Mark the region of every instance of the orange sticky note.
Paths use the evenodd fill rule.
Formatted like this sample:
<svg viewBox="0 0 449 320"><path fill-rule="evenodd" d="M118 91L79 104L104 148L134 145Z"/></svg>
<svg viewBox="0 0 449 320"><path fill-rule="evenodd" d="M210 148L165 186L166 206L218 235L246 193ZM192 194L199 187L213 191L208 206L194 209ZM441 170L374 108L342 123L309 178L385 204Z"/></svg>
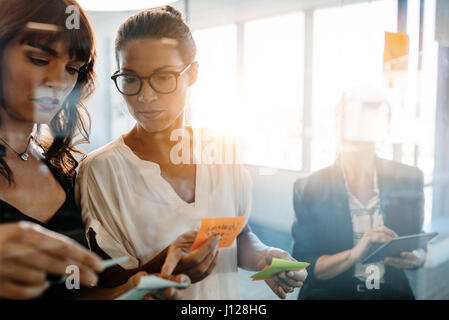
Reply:
<svg viewBox="0 0 449 320"><path fill-rule="evenodd" d="M225 248L231 246L234 241L240 232L245 221L246 221L246 217L238 216L240 217L213 218L202 218L201 223L201 227L190 250L192 251L196 249L205 243L209 239L215 235L220 235L221 239L218 245L218 248Z"/></svg>
<svg viewBox="0 0 449 320"><path fill-rule="evenodd" d="M409 38L407 34L401 33L397 33L385 32L385 41L383 63L384 71L396 71L400 70L407 71L408 67L409 43Z"/></svg>

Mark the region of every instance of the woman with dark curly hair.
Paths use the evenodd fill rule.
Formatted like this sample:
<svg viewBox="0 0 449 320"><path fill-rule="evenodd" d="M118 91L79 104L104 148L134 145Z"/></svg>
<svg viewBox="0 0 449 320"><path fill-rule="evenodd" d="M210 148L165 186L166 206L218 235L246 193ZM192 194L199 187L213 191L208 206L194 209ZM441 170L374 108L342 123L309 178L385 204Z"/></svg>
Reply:
<svg viewBox="0 0 449 320"><path fill-rule="evenodd" d="M95 48L93 31L86 15L74 0L46 0L38 1L16 0L0 0L0 298L13 299L30 299L45 295L49 297L54 293L61 294L53 285L50 291L47 275L65 276L68 264L79 266L81 285L95 287L98 278L97 273L104 269L100 258L85 248L86 242L80 212L74 202L73 189L78 163L75 154L82 154L74 148L78 142L87 142L90 125L89 115L83 103L93 91ZM143 274L139 274L119 289L100 292L102 298L112 297L127 290ZM70 18L70 6L77 6L75 13L79 15L79 27L71 28L66 24ZM77 135L82 138L75 142Z"/></svg>

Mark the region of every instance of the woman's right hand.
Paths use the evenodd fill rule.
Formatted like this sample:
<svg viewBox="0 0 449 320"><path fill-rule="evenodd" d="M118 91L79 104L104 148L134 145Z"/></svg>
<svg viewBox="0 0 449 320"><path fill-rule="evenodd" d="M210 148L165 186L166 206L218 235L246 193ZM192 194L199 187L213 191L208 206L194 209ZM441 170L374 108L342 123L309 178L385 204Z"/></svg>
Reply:
<svg viewBox="0 0 449 320"><path fill-rule="evenodd" d="M394 231L390 229L385 226L381 226L376 228L375 228L364 233L363 237L361 239L354 248L351 249L351 253L350 257L354 264L355 263L361 261L366 255L369 251L370 248L373 243L385 243L398 236Z"/></svg>
<svg viewBox="0 0 449 320"><path fill-rule="evenodd" d="M125 285L125 290L128 291L133 289L139 285L140 281L143 276L156 276L170 281L187 284L187 286L179 289L172 287L168 287L163 290L160 295L156 295L152 293L145 294L144 300L178 300L182 299L182 290L190 285L190 281L189 277L183 274L167 276L163 276L160 274L149 274L145 272L141 271L131 276Z"/></svg>
<svg viewBox="0 0 449 320"><path fill-rule="evenodd" d="M190 251L190 249L195 239L197 232L195 231L189 231L180 236L169 246L166 258L161 270L161 275L168 276L181 273L185 274L190 278L192 283L200 281L207 277L213 270L217 264L218 256L218 244L220 240L220 236L214 236L196 250Z"/></svg>
<svg viewBox="0 0 449 320"><path fill-rule="evenodd" d="M32 299L40 296L49 286L47 279L48 274L67 276L66 269L68 265L75 265L79 267L80 275L80 283L86 286L95 286L98 280L97 273L104 269L101 259L95 254L84 248L68 237L48 230L36 224L28 222L10 223L0 224L0 298L13 299Z"/></svg>

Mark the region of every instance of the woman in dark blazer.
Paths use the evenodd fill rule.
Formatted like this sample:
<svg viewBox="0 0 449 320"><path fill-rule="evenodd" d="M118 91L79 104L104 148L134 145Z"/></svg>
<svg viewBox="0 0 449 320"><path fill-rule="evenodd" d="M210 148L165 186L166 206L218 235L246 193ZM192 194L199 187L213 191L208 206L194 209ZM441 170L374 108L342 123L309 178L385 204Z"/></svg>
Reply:
<svg viewBox="0 0 449 320"><path fill-rule="evenodd" d="M309 275L299 295L299 299L415 299L403 270L422 266L425 259L425 251L421 249L413 252L403 252L400 257L390 257L374 265L379 272L378 276L381 283L373 289L368 283L371 274L367 265L360 263L372 247L388 241L395 237L421 233L424 213L423 174L419 169L396 162L377 158L375 137L370 137L356 130L345 130L344 112L340 112L341 148L337 161L332 165L294 183L294 198L295 220L292 228L293 242L293 257L299 261L305 261L311 263L307 270ZM356 99L346 96L340 106L360 106L360 110L339 109L351 114L362 114L367 105L372 111L375 106L382 106L382 99L378 98L374 99L372 94L364 102L361 91L357 91ZM364 131L375 119L364 116L369 121L358 126L358 130Z"/></svg>
<svg viewBox="0 0 449 320"><path fill-rule="evenodd" d="M312 263L308 268L308 277L300 293L299 299L308 299L312 298L323 299L346 299L357 298L361 296L357 291L357 284L354 285L354 266L328 280L319 280L314 271L316 262L322 255L331 255L353 249L353 230L344 179L339 159L333 165L317 172L304 179L297 180L294 185L294 197L295 219L292 230L294 242L292 255L299 261L306 261ZM421 170L391 161L378 158L375 161L379 179L380 199L381 207L385 217L385 226L394 231L400 236L420 233L423 222L423 207L424 203L423 188L423 176ZM414 298L403 270L397 267L387 266L385 273L386 283L398 293L397 298ZM390 298L395 296L386 296Z"/></svg>

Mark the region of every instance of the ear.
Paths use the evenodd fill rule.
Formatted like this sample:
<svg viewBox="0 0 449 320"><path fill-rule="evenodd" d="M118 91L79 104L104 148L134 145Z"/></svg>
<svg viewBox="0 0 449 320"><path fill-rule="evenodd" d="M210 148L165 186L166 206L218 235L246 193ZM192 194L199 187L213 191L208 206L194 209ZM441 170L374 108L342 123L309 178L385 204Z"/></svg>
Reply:
<svg viewBox="0 0 449 320"><path fill-rule="evenodd" d="M199 66L198 62L194 61L191 65L188 71L189 77L188 86L190 86L196 83L198 75L198 70Z"/></svg>

